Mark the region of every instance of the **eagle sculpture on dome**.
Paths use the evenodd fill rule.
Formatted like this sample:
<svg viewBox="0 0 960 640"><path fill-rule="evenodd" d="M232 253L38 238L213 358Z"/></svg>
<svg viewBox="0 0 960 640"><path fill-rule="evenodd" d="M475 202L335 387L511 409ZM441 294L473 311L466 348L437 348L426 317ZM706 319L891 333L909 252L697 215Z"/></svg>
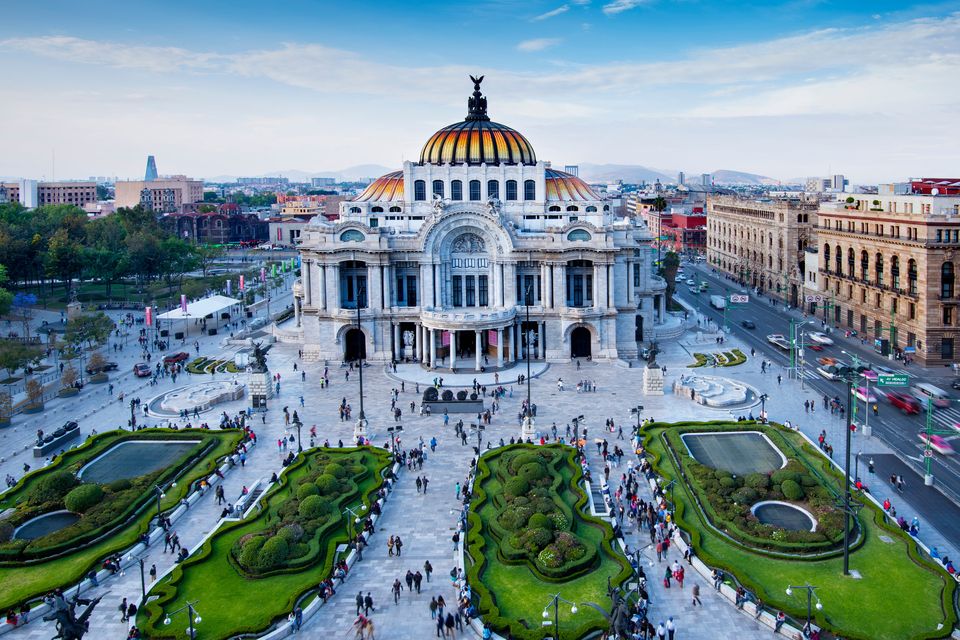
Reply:
<svg viewBox="0 0 960 640"><path fill-rule="evenodd" d="M486 119L487 103L486 99L482 94L480 90L480 85L485 77L482 74L479 78L469 75L470 79L474 82L474 91L472 95L468 100L468 110L469 112L468 119Z"/></svg>

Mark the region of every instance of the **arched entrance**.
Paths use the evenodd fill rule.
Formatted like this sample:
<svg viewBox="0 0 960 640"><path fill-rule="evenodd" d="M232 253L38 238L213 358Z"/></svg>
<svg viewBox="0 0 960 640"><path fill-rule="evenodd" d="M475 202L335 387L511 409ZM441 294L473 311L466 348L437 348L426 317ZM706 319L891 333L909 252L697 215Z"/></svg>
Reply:
<svg viewBox="0 0 960 640"><path fill-rule="evenodd" d="M355 361L361 358L366 358L365 347L365 336L362 330L355 328L351 328L344 335L344 362Z"/></svg>
<svg viewBox="0 0 960 640"><path fill-rule="evenodd" d="M571 352L571 358L583 358L591 356L591 335L589 330L584 327L575 327L570 334Z"/></svg>

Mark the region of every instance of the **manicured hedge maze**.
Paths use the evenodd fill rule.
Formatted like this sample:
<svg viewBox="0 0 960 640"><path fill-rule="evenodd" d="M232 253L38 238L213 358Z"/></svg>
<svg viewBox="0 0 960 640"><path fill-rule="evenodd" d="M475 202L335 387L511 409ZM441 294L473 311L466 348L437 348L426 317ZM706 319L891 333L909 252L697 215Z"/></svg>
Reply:
<svg viewBox="0 0 960 640"><path fill-rule="evenodd" d="M468 571L482 618L504 636L508 633L521 640L539 639L551 634L541 626L541 612L556 592L572 602L610 605L606 594L607 578L620 585L630 574L629 564L612 548L613 530L602 520L586 515L587 497L580 485L582 474L573 448L558 445L538 446L519 444L494 450L480 458L474 490L476 495L469 516L468 551L471 561ZM603 627L603 618L591 608L582 606L577 613L561 612L561 628L565 637L578 638Z"/></svg>
<svg viewBox="0 0 960 640"><path fill-rule="evenodd" d="M108 556L132 546L140 535L148 530L151 518L155 515L155 495L153 487L159 483L167 492L161 506L167 510L186 495L193 482L212 473L218 460L232 452L243 437L242 432L228 431L151 429L135 432L113 431L100 434L60 456L50 465L29 474L0 498L0 512L11 508L15 511L0 523L0 611L43 595L53 589L75 583ZM196 440L197 444L167 467L150 473L105 483L82 482L76 475L83 466L117 444L132 440ZM66 509L81 516L75 523L35 539L12 539L16 527L40 515ZM176 479L177 487L169 486Z"/></svg>

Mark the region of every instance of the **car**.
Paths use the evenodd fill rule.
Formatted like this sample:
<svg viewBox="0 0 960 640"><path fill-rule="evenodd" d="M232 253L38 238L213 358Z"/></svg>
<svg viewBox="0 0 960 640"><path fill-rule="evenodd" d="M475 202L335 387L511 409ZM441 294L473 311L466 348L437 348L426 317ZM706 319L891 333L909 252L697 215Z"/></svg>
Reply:
<svg viewBox="0 0 960 640"><path fill-rule="evenodd" d="M921 441L925 444L929 441L929 445L931 449L943 455L948 455L952 454L954 450L950 442L941 436L937 435L929 435L921 431L919 435Z"/></svg>
<svg viewBox="0 0 960 640"><path fill-rule="evenodd" d="M951 388L956 390L960 389L960 379L957 379L951 382Z"/></svg>
<svg viewBox="0 0 960 640"><path fill-rule="evenodd" d="M756 327L755 323L751 320L742 320L740 324L743 328L750 329L755 329Z"/></svg>
<svg viewBox="0 0 960 640"><path fill-rule="evenodd" d="M824 356L817 359L818 363L825 366L831 365L835 365L838 361L832 357Z"/></svg>
<svg viewBox="0 0 960 640"><path fill-rule="evenodd" d="M820 375L829 380L837 380L841 378L843 365L839 363L838 364L822 366L816 369Z"/></svg>
<svg viewBox="0 0 960 640"><path fill-rule="evenodd" d="M808 338L818 343L824 345L833 345L834 343L833 339L828 336L824 333L820 332L811 332L806 334Z"/></svg>
<svg viewBox="0 0 960 640"><path fill-rule="evenodd" d="M686 280L686 284L689 286L694 286L696 285L696 281L693 279L691 278Z"/></svg>
<svg viewBox="0 0 960 640"><path fill-rule="evenodd" d="M181 351L169 354L163 358L163 364L173 364L181 362L186 360L190 357L189 353Z"/></svg>
<svg viewBox="0 0 960 640"><path fill-rule="evenodd" d="M877 402L877 397L875 394L874 390L868 390L864 387L857 387L854 391L854 395L859 399L864 401L870 404Z"/></svg>
<svg viewBox="0 0 960 640"><path fill-rule="evenodd" d="M807 344L804 348L808 348L813 351L818 352L822 352L825 348L821 345L815 344Z"/></svg>
<svg viewBox="0 0 960 640"><path fill-rule="evenodd" d="M140 377L148 377L152 375L151 368L149 364L141 362L134 365L133 370L135 376Z"/></svg>
<svg viewBox="0 0 960 640"><path fill-rule="evenodd" d="M910 395L897 392L887 392L887 399L893 407L900 409L905 415L913 415L920 414L922 410L921 404L917 399Z"/></svg>
<svg viewBox="0 0 960 640"><path fill-rule="evenodd" d="M115 362L109 361L111 362L106 362L102 365L97 367L93 366L87 366L85 369L88 375L94 375L98 373L109 371L117 370L119 365Z"/></svg>
<svg viewBox="0 0 960 640"><path fill-rule="evenodd" d="M709 283L705 282L701 282L699 286L700 292L704 292L708 291L710 287Z"/></svg>
<svg viewBox="0 0 960 640"><path fill-rule="evenodd" d="M650 356L650 350L649 348L643 347L642 349L641 347L639 354L640 358L644 360L648 360Z"/></svg>

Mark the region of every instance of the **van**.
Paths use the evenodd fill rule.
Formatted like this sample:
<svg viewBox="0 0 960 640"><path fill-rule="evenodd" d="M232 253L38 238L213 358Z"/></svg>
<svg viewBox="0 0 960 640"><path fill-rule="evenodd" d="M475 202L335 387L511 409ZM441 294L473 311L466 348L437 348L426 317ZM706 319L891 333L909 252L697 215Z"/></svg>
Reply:
<svg viewBox="0 0 960 640"><path fill-rule="evenodd" d="M912 386L910 390L912 395L918 399L925 405L929 399L932 403L935 407L942 408L950 407L950 398L946 391L928 383L919 383Z"/></svg>

